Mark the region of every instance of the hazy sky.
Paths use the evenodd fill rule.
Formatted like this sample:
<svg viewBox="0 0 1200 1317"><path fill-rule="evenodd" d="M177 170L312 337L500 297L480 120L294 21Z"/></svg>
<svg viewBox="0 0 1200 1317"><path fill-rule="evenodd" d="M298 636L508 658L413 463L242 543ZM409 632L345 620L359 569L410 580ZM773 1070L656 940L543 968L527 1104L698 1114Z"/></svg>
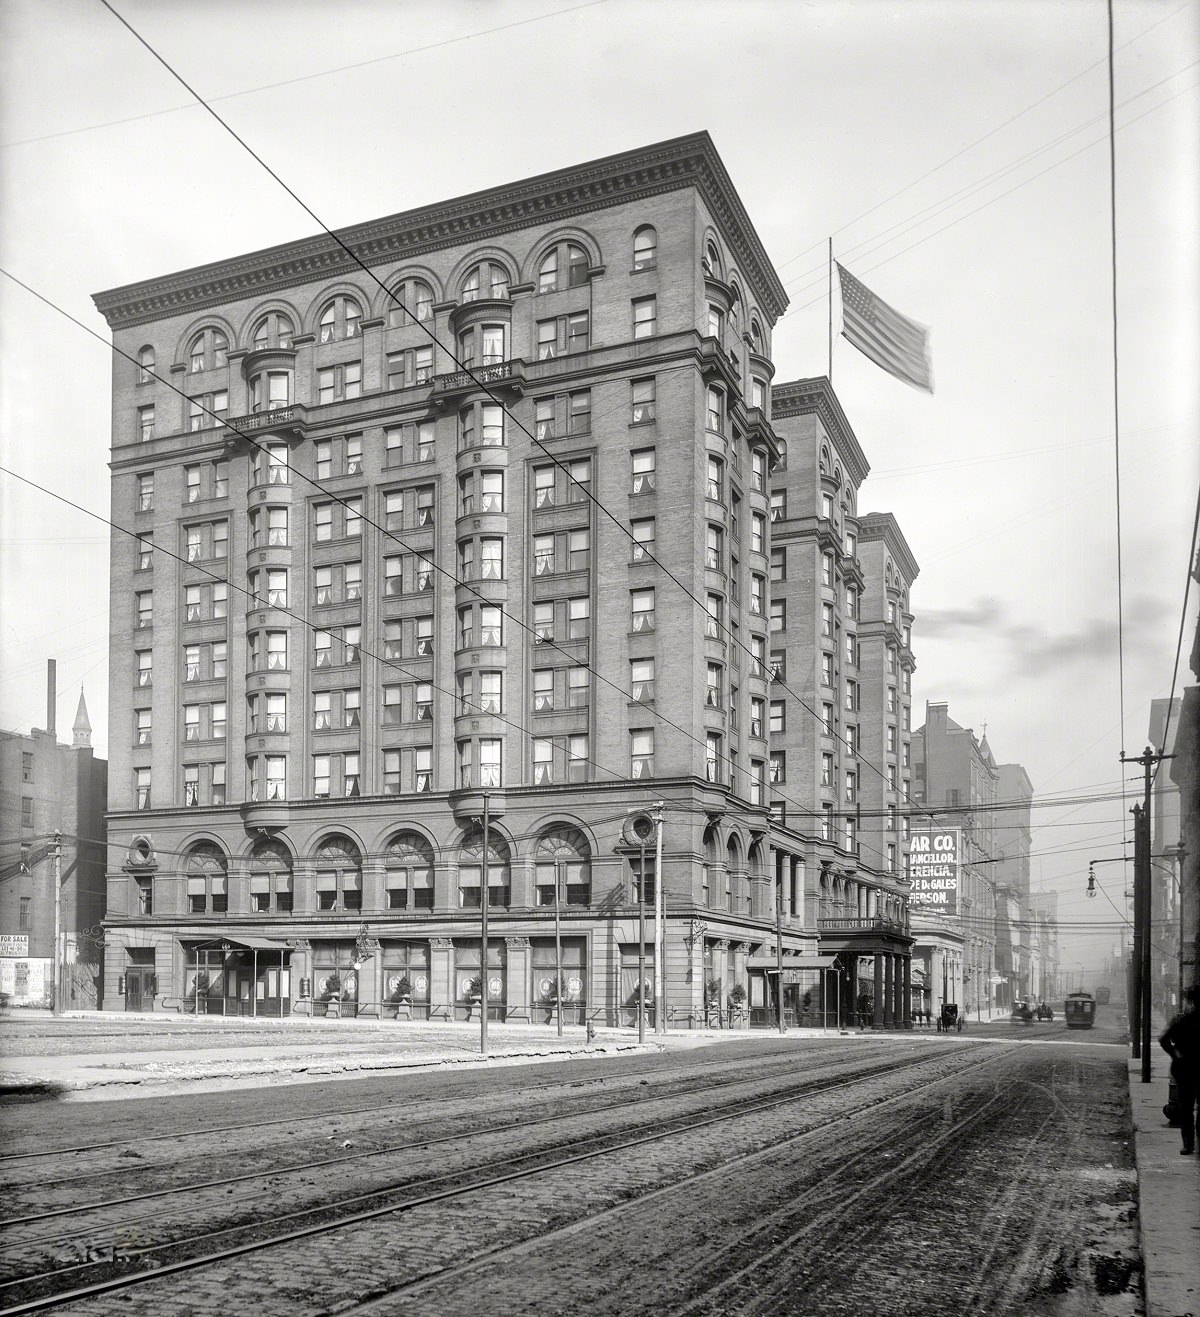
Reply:
<svg viewBox="0 0 1200 1317"><path fill-rule="evenodd" d="M1118 673L1106 7L1102 0L881 3L871 0L344 1L337 5L270 0L115 0L116 7L332 227L361 221L707 128L792 298L773 340L778 381L827 372L826 240L852 272L904 313L932 326L936 392L931 398L893 380L836 339L833 384L872 466L859 509L893 511L916 554L914 726L926 700L947 700L954 720L986 732L998 760L1023 762L1039 794L1078 797L1120 790L1122 745L1133 754L1146 742L1149 700L1170 690L1200 466L1197 433L1200 0L1117 0L1115 8L1125 724L1122 735ZM311 234L315 225L97 0L0 0L2 265L104 335L89 296L99 290ZM107 750L107 528L0 473L0 727L45 725L45 658L58 658L58 728L67 738L82 681L101 754ZM109 355L99 342L0 278L0 438L4 465L103 515L108 511ZM1062 920L1117 919L1107 900L1083 900L1087 858L1120 853L1124 810L1120 800L1035 810L1034 884L1060 889ZM1099 869L1100 882L1122 908L1121 865ZM1115 944L1117 935L1065 939L1067 968L1077 948Z"/></svg>

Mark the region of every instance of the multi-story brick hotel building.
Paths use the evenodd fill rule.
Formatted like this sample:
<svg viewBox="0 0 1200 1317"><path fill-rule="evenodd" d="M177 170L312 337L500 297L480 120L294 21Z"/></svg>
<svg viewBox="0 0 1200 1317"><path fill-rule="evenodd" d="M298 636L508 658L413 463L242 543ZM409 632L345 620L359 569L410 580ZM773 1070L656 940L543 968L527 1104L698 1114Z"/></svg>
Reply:
<svg viewBox="0 0 1200 1317"><path fill-rule="evenodd" d="M315 1009L384 1013L406 992L414 1015L463 1016L481 968L482 816L489 813L487 993L499 1018L539 1018L560 962L571 1018L631 1022L638 978L640 842L629 816L661 816L662 1002L673 1024L700 1023L712 1005L766 1021L781 951L788 1009L815 1016L836 982L850 1004L860 956L876 956L877 1016L888 1023L907 1014L907 922L896 863L868 854L812 776L835 744L801 706L816 699L819 600L843 601L856 572L853 503L832 517L799 505L835 489L821 447L838 448L851 491L866 467L825 380L788 387L789 413L805 420L786 454L772 416L771 329L787 304L783 288L707 134L699 134L344 230L106 292L95 299L115 334L113 409L110 828L105 1003L278 1015ZM785 620L776 603L819 568L827 551L835 562ZM646 900L654 898L655 829L648 828ZM838 656L827 695L840 706L846 681ZM773 522L775 492L786 488L793 519ZM826 932L846 954L831 974Z"/></svg>

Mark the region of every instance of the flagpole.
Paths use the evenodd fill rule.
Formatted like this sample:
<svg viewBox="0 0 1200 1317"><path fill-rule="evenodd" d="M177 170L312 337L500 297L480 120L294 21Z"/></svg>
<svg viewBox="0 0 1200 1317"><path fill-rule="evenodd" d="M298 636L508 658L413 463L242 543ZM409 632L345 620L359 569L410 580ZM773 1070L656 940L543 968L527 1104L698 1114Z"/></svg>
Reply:
<svg viewBox="0 0 1200 1317"><path fill-rule="evenodd" d="M832 249L832 235L828 240L828 371L829 382L832 386L832 356L833 334L832 305L833 262Z"/></svg>

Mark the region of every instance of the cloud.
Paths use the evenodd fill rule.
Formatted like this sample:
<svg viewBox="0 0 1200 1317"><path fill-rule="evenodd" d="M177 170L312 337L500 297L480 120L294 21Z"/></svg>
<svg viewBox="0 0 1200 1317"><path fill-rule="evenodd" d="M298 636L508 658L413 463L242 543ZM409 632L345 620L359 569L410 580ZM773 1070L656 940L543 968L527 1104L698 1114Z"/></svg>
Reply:
<svg viewBox="0 0 1200 1317"><path fill-rule="evenodd" d="M1050 631L1045 624L1036 625L1011 619L1005 603L987 598L956 608L921 611L916 618L917 644L923 639L951 641L960 636L964 642L978 640L980 632L989 633L997 646L1005 645L1023 665L1040 665L1090 661L1113 650L1117 644L1118 626L1114 588L1111 611L1102 616L1085 616L1071 619L1070 630ZM1131 628L1160 622L1165 615L1166 604L1144 593L1130 599L1123 610L1127 641Z"/></svg>
<svg viewBox="0 0 1200 1317"><path fill-rule="evenodd" d="M1003 622L1003 607L997 600L985 599L973 605L958 608L919 610L916 620L916 630L921 637L940 638L981 630L995 631Z"/></svg>

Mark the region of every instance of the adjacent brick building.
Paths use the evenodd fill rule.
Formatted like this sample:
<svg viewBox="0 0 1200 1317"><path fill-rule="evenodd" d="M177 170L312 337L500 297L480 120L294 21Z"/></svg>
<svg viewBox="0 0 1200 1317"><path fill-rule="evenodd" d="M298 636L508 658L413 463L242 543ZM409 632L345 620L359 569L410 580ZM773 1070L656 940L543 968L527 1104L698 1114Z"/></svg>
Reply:
<svg viewBox="0 0 1200 1317"><path fill-rule="evenodd" d="M0 998L9 1004L50 1006L53 975L55 850L59 846L60 903L59 916L59 1004L65 1008L93 1008L98 1002L106 871L104 852L107 764L94 756L84 694L80 692L71 746L58 743L55 716L55 669L52 661L48 672L47 727L27 734L0 731L0 931Z"/></svg>

